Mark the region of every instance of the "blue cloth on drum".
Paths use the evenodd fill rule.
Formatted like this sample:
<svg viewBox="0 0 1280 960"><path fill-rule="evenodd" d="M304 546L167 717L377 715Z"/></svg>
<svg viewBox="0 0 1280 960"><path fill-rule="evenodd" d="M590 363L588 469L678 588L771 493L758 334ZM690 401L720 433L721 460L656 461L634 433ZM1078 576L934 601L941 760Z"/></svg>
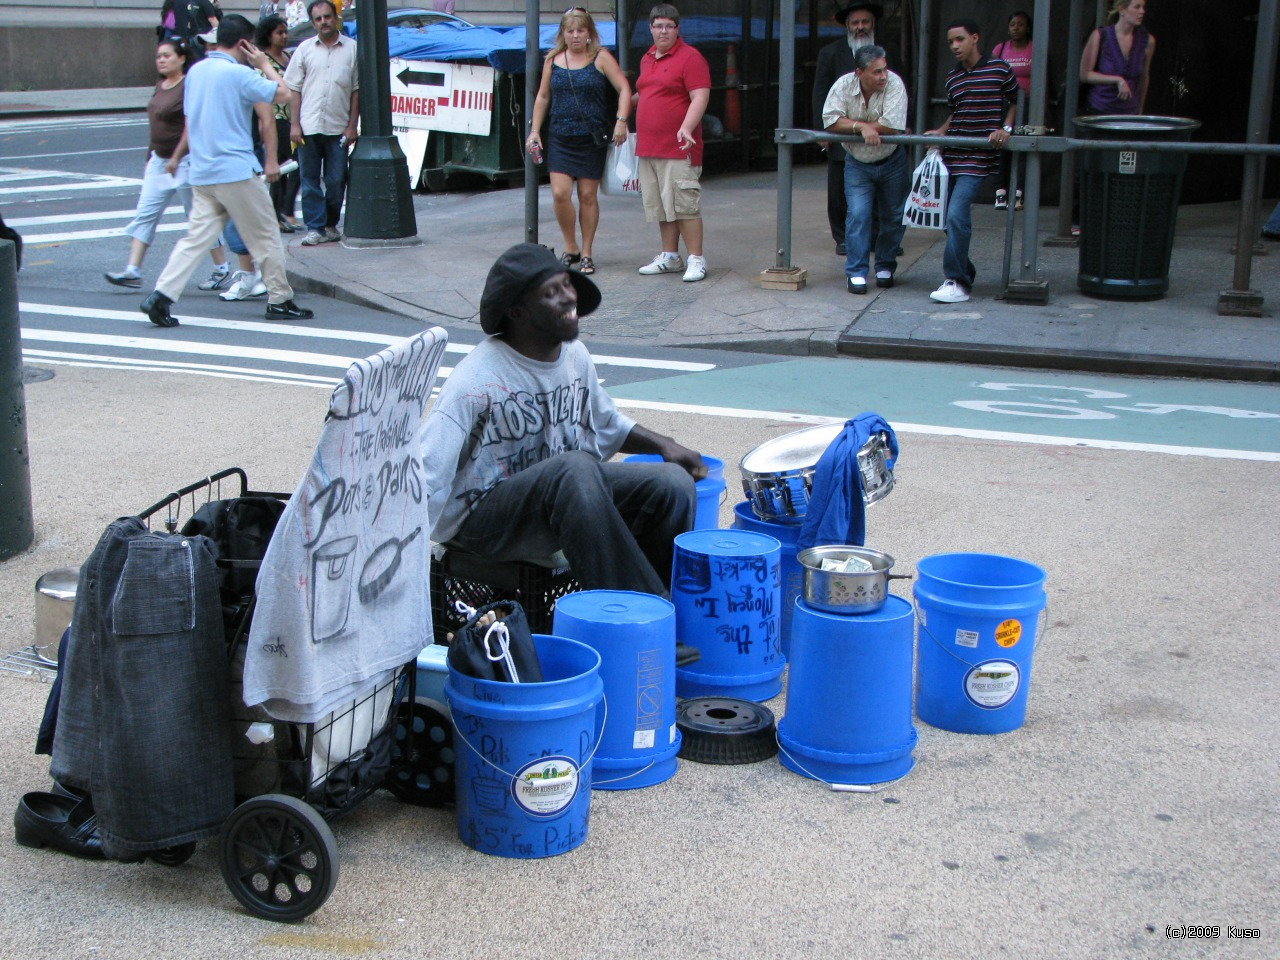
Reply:
<svg viewBox="0 0 1280 960"><path fill-rule="evenodd" d="M885 432L889 449L888 465L891 470L898 453L896 435L888 423L876 413L865 412L846 422L844 429L826 449L816 464L808 506L796 543L797 551L817 545L841 544L862 546L865 540L865 507L862 488L862 478L857 459L858 450L875 434Z"/></svg>

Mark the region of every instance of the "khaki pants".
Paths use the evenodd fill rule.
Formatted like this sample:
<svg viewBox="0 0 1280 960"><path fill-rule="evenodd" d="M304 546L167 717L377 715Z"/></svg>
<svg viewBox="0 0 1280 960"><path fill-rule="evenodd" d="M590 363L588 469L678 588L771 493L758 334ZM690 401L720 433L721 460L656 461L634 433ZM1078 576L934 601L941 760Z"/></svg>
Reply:
<svg viewBox="0 0 1280 960"><path fill-rule="evenodd" d="M242 181L192 187L193 199L186 235L178 241L156 284L156 291L176 302L188 280L223 228L228 217L234 222L268 289L268 303L279 304L292 299L293 291L287 279L284 264L284 250L273 204L265 181L257 176Z"/></svg>

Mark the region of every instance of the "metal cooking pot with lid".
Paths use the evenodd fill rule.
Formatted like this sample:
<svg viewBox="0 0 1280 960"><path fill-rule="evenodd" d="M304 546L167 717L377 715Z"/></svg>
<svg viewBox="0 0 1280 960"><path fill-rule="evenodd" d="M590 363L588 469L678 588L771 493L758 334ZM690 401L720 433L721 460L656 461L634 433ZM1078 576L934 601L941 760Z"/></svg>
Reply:
<svg viewBox="0 0 1280 960"><path fill-rule="evenodd" d="M816 465L826 450L844 429L844 423L830 423L802 429L765 442L747 453L740 462L744 493L757 517L767 522L801 523L807 513ZM863 500L868 505L879 501L890 493L894 485L893 473L888 464L889 452L887 435L881 432L872 435L857 451L857 465L862 478Z"/></svg>
<svg viewBox="0 0 1280 960"><path fill-rule="evenodd" d="M894 579L911 579L910 575L896 575L889 573L895 562L892 556L870 548L842 545L821 545L801 551L796 555L803 571L802 599L810 606L826 612L841 614L860 614L874 612L884 605L889 595L888 581ZM855 557L855 565L866 568L853 571L823 570L823 559L838 564Z"/></svg>

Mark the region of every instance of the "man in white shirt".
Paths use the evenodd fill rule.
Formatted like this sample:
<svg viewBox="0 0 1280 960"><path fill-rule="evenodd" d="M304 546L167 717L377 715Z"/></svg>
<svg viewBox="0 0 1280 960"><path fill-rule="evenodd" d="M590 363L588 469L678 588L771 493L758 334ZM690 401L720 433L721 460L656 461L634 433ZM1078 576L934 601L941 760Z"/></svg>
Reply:
<svg viewBox="0 0 1280 960"><path fill-rule="evenodd" d="M872 247L874 242L876 283L883 288L892 287L897 264L897 255L904 231L902 215L909 190L909 173L905 148L882 143L881 135L902 134L906 126L908 99L903 80L887 68L886 51L877 45L866 45L854 52L854 72L841 77L831 88L823 108L823 128L834 133L862 135L862 143L845 142L845 188L848 211L846 221L846 287L850 294L865 294ZM873 229L873 212L878 216L878 229Z"/></svg>
<svg viewBox="0 0 1280 960"><path fill-rule="evenodd" d="M342 34L335 6L330 0L313 0L308 13L318 35L300 44L290 61L283 80L291 92L290 107L290 138L297 146L303 215L308 233L301 243L310 246L342 239L338 227L347 179L347 152L356 141L359 100L356 41Z"/></svg>

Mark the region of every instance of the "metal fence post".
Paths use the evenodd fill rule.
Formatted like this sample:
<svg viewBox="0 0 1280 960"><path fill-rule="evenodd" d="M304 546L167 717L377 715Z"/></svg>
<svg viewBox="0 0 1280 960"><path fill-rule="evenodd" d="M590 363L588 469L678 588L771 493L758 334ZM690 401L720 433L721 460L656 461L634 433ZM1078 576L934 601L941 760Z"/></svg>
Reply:
<svg viewBox="0 0 1280 960"><path fill-rule="evenodd" d="M0 409L4 410L0 422L0 561L28 549L34 539L34 529L26 425L25 398L22 381L22 362L16 279L16 247L12 241L0 240Z"/></svg>

